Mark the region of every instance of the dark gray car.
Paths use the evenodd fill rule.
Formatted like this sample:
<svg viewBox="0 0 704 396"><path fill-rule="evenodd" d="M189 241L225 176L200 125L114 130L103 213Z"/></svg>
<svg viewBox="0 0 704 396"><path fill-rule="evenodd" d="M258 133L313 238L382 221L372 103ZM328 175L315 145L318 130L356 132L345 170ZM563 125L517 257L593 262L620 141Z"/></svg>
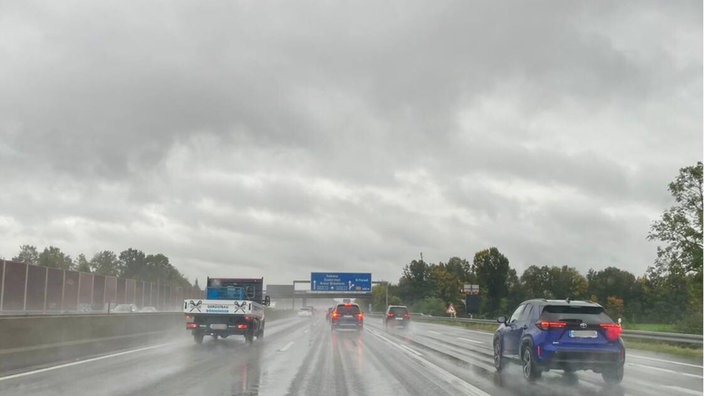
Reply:
<svg viewBox="0 0 704 396"><path fill-rule="evenodd" d="M345 328L348 329L352 329L360 331L363 329L363 314L359 306L354 303L345 303L343 304L337 304L331 314L331 330L341 329Z"/></svg>

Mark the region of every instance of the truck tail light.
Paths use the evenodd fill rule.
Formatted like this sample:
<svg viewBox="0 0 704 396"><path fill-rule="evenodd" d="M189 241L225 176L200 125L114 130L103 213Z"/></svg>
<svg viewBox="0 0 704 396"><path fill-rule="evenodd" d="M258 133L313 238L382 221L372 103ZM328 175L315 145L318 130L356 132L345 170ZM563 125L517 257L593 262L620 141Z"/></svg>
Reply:
<svg viewBox="0 0 704 396"><path fill-rule="evenodd" d="M236 327L239 329L247 329L248 327L248 325L246 324L240 324Z"/></svg>
<svg viewBox="0 0 704 396"><path fill-rule="evenodd" d="M195 323L194 323L190 322L192 323L187 323L187 329L194 329L198 327L199 326Z"/></svg>
<svg viewBox="0 0 704 396"><path fill-rule="evenodd" d="M185 318L186 318L186 322L192 322L194 321L194 317L191 315L186 315Z"/></svg>

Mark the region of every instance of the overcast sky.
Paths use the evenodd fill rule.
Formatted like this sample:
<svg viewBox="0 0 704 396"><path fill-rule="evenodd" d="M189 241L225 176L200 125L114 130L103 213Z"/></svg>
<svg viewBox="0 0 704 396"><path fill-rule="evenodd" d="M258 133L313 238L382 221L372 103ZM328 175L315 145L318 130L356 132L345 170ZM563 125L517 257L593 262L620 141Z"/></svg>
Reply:
<svg viewBox="0 0 704 396"><path fill-rule="evenodd" d="M268 285L310 278L310 272L371 272L373 280L398 281L404 266L422 254L426 262L446 262L454 255L471 261L477 251L497 246L520 275L529 265L572 266L581 272L615 266L640 276L654 260L657 244L645 240L651 224L674 202L666 187L681 169L702 159L702 1L482 1L241 1L117 1L1 1L0 15L0 257L11 259L22 245L56 246L73 257L134 248L147 253L163 253L191 281L209 276L263 276Z"/></svg>

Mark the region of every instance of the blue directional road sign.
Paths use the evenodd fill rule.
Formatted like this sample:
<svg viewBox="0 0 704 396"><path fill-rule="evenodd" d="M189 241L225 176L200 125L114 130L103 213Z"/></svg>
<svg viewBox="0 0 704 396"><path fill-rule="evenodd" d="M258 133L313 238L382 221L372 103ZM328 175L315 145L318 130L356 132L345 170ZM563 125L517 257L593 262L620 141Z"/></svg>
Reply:
<svg viewBox="0 0 704 396"><path fill-rule="evenodd" d="M371 273L329 273L311 272L311 292L338 292L361 293L371 293L371 283L372 285Z"/></svg>

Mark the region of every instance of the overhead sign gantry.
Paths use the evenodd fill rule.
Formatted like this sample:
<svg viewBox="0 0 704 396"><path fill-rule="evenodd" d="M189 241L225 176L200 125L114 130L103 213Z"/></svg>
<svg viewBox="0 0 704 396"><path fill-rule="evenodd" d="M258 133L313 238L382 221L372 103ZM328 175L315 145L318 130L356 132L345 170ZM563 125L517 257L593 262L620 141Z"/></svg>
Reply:
<svg viewBox="0 0 704 396"><path fill-rule="evenodd" d="M332 273L312 272L310 282L311 292L316 293L371 293L371 288L372 282L371 277L371 273L346 273L338 272Z"/></svg>
<svg viewBox="0 0 704 396"><path fill-rule="evenodd" d="M304 306L307 298L358 298L371 296L373 284L389 284L385 281L379 281L373 282L371 273L324 272L323 272L311 272L310 280L293 280L292 309L295 309L295 298L300 297L303 301ZM296 284L310 284L309 290L296 289ZM388 290L386 290L386 300L388 306Z"/></svg>

